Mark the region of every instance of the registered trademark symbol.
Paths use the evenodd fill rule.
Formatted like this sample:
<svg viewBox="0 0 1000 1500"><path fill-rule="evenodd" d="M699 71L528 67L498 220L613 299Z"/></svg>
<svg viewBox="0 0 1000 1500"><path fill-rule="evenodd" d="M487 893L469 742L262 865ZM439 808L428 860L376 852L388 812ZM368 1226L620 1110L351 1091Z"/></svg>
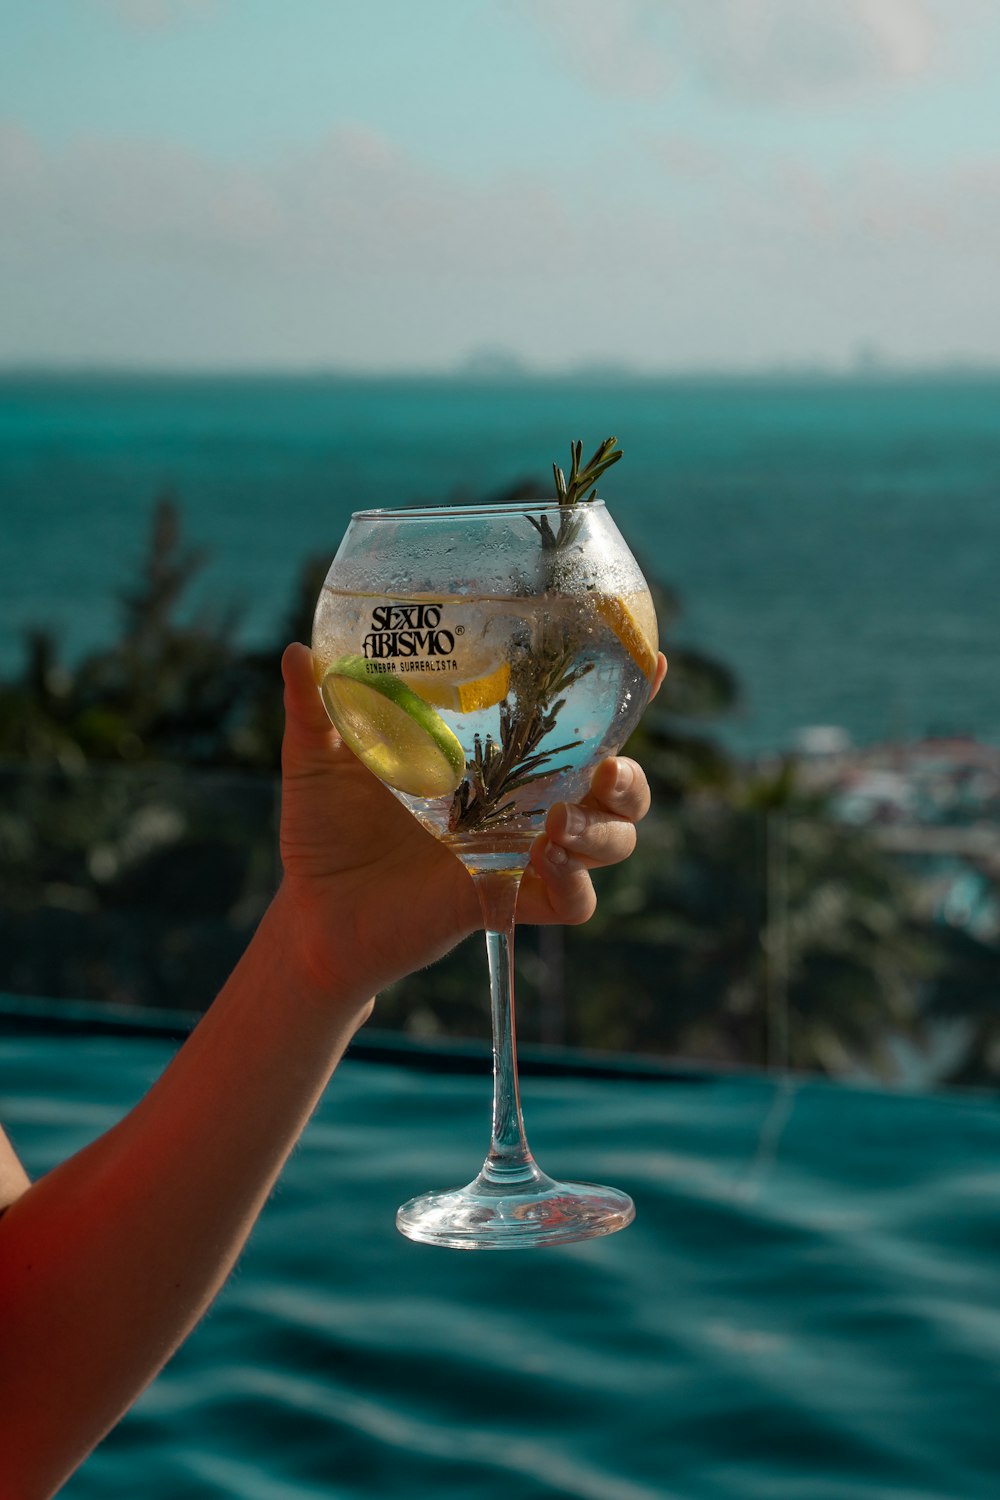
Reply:
<svg viewBox="0 0 1000 1500"><path fill-rule="evenodd" d="M465 627L462 625L457 625L455 633L458 635L464 635L465 631Z"/></svg>

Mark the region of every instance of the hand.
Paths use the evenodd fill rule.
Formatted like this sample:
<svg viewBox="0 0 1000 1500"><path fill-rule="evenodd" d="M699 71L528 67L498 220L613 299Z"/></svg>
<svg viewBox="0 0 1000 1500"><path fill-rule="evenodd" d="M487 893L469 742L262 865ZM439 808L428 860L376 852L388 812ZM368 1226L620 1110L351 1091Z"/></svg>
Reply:
<svg viewBox="0 0 1000 1500"><path fill-rule="evenodd" d="M294 643L284 653L286 727L282 753L283 778L281 840L285 877L282 895L296 929L300 951L314 982L361 1003L388 983L436 960L482 923L473 881L456 857L427 831L345 746L328 719L316 689L309 649ZM588 871L626 859L636 844L635 824L649 810L649 789L641 767L626 758L609 758L596 768L588 796L579 806L555 805L549 812L544 831L535 841L518 900L519 922L577 924L588 919L597 903ZM661 655L653 691L657 691L667 668Z"/></svg>

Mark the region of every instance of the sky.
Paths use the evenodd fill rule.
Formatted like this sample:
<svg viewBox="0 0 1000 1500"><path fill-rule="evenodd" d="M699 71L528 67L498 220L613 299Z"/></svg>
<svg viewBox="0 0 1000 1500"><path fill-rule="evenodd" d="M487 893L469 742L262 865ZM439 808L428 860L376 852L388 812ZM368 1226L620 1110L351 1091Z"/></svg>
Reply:
<svg viewBox="0 0 1000 1500"><path fill-rule="evenodd" d="M511 357L538 371L621 366L651 372L1000 362L1000 4L995 0L4 0L0 24L0 365L264 370L444 371Z"/></svg>

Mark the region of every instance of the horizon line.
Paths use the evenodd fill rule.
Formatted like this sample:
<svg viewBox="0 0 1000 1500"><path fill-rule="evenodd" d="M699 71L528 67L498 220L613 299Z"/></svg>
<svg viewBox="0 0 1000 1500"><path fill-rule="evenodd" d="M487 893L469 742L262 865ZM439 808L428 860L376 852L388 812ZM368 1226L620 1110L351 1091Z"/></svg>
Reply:
<svg viewBox="0 0 1000 1500"><path fill-rule="evenodd" d="M372 368L320 363L189 364L158 362L88 360L0 359L0 380L79 378L129 379L328 380L387 382L395 380L452 382L458 380L476 384L621 381L635 384L674 381L703 382L746 382L793 379L828 383L861 382L873 383L924 378L1000 378L1000 360L953 358L923 361L834 364L817 361L776 361L749 366L667 366L656 369L614 361L596 361L555 368L540 368L511 355L493 363L472 359L445 366L398 365Z"/></svg>

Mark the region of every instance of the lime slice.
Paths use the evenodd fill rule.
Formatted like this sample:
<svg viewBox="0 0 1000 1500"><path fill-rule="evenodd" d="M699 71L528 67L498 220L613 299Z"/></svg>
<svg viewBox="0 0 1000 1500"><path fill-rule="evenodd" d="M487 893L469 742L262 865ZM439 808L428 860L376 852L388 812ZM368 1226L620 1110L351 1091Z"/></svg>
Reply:
<svg viewBox="0 0 1000 1500"><path fill-rule="evenodd" d="M334 663L323 676L320 689L327 711L346 744L368 768L387 785L410 795L429 799L451 795L462 781L465 770L465 755L460 742L432 707L390 673L377 673L363 657L347 656Z"/></svg>
<svg viewBox="0 0 1000 1500"><path fill-rule="evenodd" d="M655 674L658 654L655 614L648 593L642 592L630 596L596 595L594 601L596 611L613 632L648 680L652 681Z"/></svg>
<svg viewBox="0 0 1000 1500"><path fill-rule="evenodd" d="M510 663L503 660L496 668L469 681L457 682L453 678L433 679L415 682L414 689L424 701L437 707L464 714L482 711L495 705L508 695L510 681Z"/></svg>

